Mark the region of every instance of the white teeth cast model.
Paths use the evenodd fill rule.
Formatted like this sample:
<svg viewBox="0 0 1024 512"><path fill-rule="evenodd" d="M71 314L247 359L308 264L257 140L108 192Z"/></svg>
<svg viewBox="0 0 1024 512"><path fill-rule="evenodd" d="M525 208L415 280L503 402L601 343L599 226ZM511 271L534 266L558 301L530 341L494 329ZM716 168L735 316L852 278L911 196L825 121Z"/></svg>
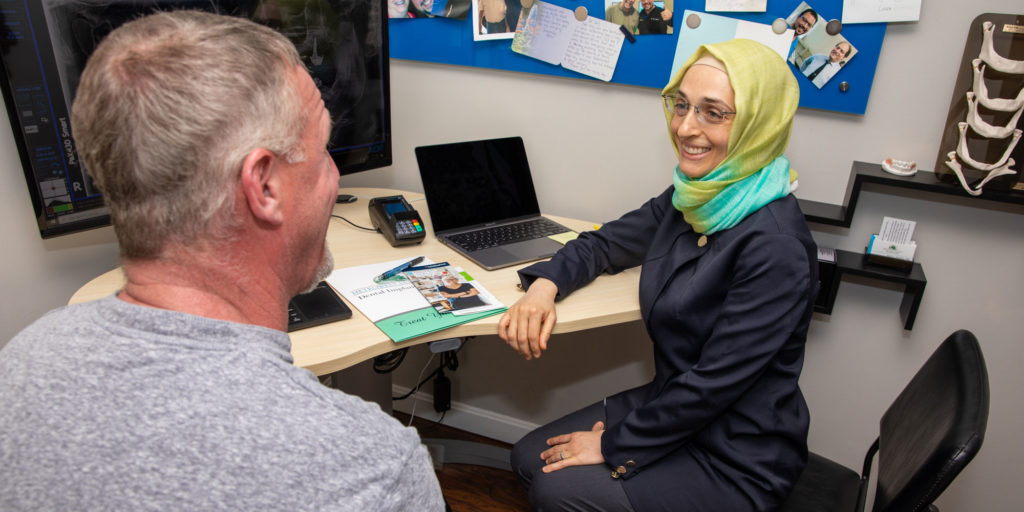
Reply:
<svg viewBox="0 0 1024 512"><path fill-rule="evenodd" d="M1013 132L1021 116L1024 111L1024 107L1018 110L1006 126L1000 126L992 125L986 122L979 116L977 107L978 101L974 93L968 91L966 94L968 107L967 122L970 127L977 133L985 137L995 139L1003 139L1010 136Z"/></svg>
<svg viewBox="0 0 1024 512"><path fill-rule="evenodd" d="M965 164L975 169L985 171L990 171L1002 166L1006 163L1022 134L1022 130L1018 129L1013 130L1012 140L1001 158L996 163L988 164L978 162L971 157L968 151L965 135L969 123L961 122L958 125L960 136L956 153Z"/></svg>
<svg viewBox="0 0 1024 512"><path fill-rule="evenodd" d="M1004 73L1017 74L1024 74L1024 61L1017 61L1005 58L996 53L993 46L993 36L994 26L992 22L986 21L983 24L983 40L979 58L988 64L991 68Z"/></svg>
<svg viewBox="0 0 1024 512"><path fill-rule="evenodd" d="M985 67L981 59L973 59L972 64L974 72L973 91L977 97L981 105L989 109L998 111L1009 112L1021 109L1024 105L1024 87L1019 91L1016 98L993 98L989 96L988 91L983 79Z"/></svg>
<svg viewBox="0 0 1024 512"><path fill-rule="evenodd" d="M1007 161L1005 165L989 172L984 179L981 180L975 188L971 188L967 183L962 171L962 167L956 158L957 155L954 151L947 154L948 159L945 163L955 174L963 188L967 193L973 196L979 196L982 192L982 188L987 182L996 177L1016 173L1016 170L1010 169L1016 162L1011 158Z"/></svg>

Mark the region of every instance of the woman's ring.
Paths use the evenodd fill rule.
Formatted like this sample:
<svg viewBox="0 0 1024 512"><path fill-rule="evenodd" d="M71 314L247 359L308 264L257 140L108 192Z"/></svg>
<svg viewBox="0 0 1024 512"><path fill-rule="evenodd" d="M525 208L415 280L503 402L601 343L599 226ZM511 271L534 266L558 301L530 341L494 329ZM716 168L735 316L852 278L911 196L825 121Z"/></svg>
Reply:
<svg viewBox="0 0 1024 512"><path fill-rule="evenodd" d="M560 451L560 460L564 461L566 457L565 458L565 453L564 451Z"/></svg>

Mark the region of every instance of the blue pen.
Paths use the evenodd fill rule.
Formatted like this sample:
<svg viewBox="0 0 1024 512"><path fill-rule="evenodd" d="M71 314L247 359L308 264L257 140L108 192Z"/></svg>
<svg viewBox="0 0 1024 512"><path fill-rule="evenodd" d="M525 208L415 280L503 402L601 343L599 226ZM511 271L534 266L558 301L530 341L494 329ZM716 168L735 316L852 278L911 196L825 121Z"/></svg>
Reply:
<svg viewBox="0 0 1024 512"><path fill-rule="evenodd" d="M410 261L406 262L375 277L373 282L379 282L388 279L409 268L417 264L423 260L423 256L419 256Z"/></svg>

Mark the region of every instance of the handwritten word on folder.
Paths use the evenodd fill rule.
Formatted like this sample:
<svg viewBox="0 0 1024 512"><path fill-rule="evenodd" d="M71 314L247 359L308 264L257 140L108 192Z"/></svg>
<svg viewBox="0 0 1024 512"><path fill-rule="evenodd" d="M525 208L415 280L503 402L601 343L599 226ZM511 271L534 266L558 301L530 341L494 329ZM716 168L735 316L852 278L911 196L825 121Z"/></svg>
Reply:
<svg viewBox="0 0 1024 512"><path fill-rule="evenodd" d="M515 52L592 77L605 81L611 81L624 39L618 25L588 16L582 21L577 20L573 11L553 4L539 1L521 15L511 47Z"/></svg>

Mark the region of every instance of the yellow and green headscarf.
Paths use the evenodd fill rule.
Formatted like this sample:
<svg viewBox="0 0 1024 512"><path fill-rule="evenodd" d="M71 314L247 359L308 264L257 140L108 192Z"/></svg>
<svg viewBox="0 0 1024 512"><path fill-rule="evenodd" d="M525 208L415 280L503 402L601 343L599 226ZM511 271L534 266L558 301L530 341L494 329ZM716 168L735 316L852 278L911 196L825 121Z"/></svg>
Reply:
<svg viewBox="0 0 1024 512"><path fill-rule="evenodd" d="M699 233L709 234L731 228L762 206L789 193L797 177L783 153L789 141L793 117L799 102L799 88L795 78L783 59L768 47L749 39L734 39L727 42L703 45L696 50L662 91L663 95L675 95L687 70L706 53L718 59L725 67L734 92L736 113L730 132L726 157L719 166L702 178L692 179L682 174L677 166L675 171L673 205L683 213L686 221ZM679 151L671 124L673 113L665 112L673 147Z"/></svg>

